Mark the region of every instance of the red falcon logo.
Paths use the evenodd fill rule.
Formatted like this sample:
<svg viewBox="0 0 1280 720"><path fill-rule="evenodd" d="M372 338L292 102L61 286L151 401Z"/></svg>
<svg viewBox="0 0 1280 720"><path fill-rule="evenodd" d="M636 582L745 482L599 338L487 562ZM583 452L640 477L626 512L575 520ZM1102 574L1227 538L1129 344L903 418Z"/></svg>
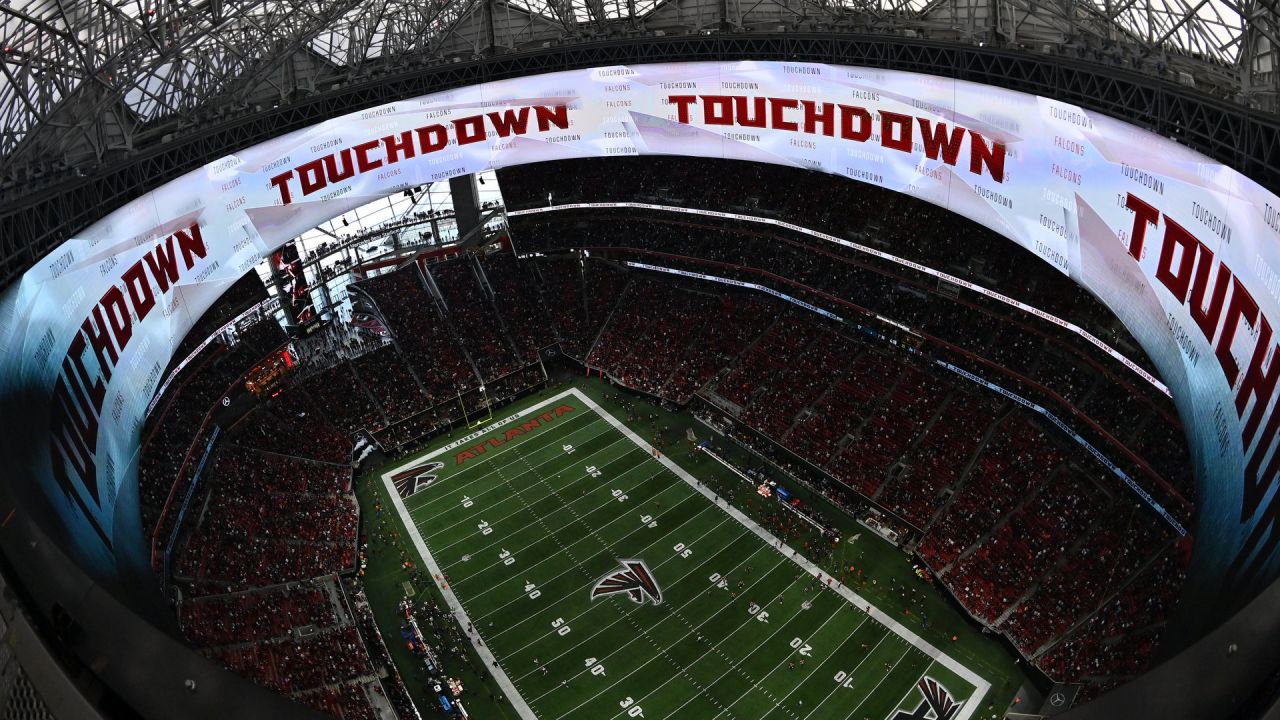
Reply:
<svg viewBox="0 0 1280 720"><path fill-rule="evenodd" d="M443 467L443 463L436 461L431 461L394 474L391 478L398 493L402 499L406 499L435 483L439 477L435 474Z"/></svg>
<svg viewBox="0 0 1280 720"><path fill-rule="evenodd" d="M656 605L661 604L661 592L650 571L642 560L621 560L622 570L602 577L593 588L591 595L592 599L617 593L626 593L634 603L643 604L647 596Z"/></svg>
<svg viewBox="0 0 1280 720"><path fill-rule="evenodd" d="M917 685L923 696L923 700L913 711L903 710L898 710L891 720L952 720L959 712L964 703L958 702L952 698L948 690L937 681L927 676L921 678Z"/></svg>

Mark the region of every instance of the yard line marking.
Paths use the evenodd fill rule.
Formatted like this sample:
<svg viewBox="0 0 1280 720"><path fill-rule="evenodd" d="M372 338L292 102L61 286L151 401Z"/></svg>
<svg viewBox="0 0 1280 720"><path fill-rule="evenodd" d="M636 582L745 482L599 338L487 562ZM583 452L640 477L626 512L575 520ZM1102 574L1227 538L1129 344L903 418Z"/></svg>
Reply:
<svg viewBox="0 0 1280 720"><path fill-rule="evenodd" d="M603 632L629 617L629 614L623 613L616 619L604 627L598 630L590 636L585 638L567 650L552 658L549 662L554 662L559 659L572 652L582 645L594 638L599 636ZM748 560L754 557L757 553L753 552L724 574L725 578ZM691 604L704 595L697 593L694 596L680 606L681 609ZM683 580L686 577L695 572L705 569L706 566L705 561L692 571L679 579ZM660 619L648 627L647 630L652 630L665 621L666 617ZM611 654L617 652L628 645L634 640L634 638L624 645L614 650ZM719 552L729 549L734 544L732 543ZM523 675L518 679L522 679L532 672ZM607 605L608 607L616 609L614 605ZM733 541L735 544L741 537L741 536ZM576 674L569 679L577 678Z"/></svg>
<svg viewBox="0 0 1280 720"><path fill-rule="evenodd" d="M460 543L475 539L474 533L469 533L469 534L450 544L437 549L437 551L442 553ZM529 511L529 505L525 504L524 506L513 511L494 521L491 525L496 525L496 524L523 512ZM619 478L624 476L631 471L644 466L645 462L643 461L618 474L615 478ZM508 535L519 533L531 526L536 520L510 531ZM594 489L586 495L581 495L575 500L561 507L562 509L573 502L592 496L599 488ZM663 471L657 470L634 487L638 487L649 480L655 477ZM436 537L444 533L446 529L441 529L426 536L428 539ZM475 554L487 549L491 545L493 541L489 541L483 546L476 548ZM479 517L481 513L478 513L472 517L454 524L451 528L461 524L469 520L473 520ZM566 488L571 487L581 480L591 477L588 475L573 481ZM591 512L604 505L595 507ZM546 517L535 513L530 513L542 517ZM608 501L614 501L611 496Z"/></svg>
<svg viewBox="0 0 1280 720"><path fill-rule="evenodd" d="M511 416L498 420L483 428L435 450L393 470L392 474L400 472L420 463L432 460L441 455L464 446L468 442L478 439L503 426L520 419L549 404L569 396L583 397L567 389L550 399L527 408ZM522 446L527 443L518 442L514 443L504 443L503 447L486 451L483 456L487 458L500 455L512 448ZM574 415L552 427L552 432L567 425L580 416ZM552 433L540 434L536 438L550 437ZM455 491L451 491L442 497L447 497ZM590 416L587 412L582 416Z"/></svg>
<svg viewBox="0 0 1280 720"><path fill-rule="evenodd" d="M643 628L636 624L629 613L624 613L624 618L632 621L638 632L637 636L600 659L601 662L608 659L641 638L647 641L658 650L659 655L649 659L630 672L620 677L595 695L558 716L561 718L569 716L580 707L615 687L622 681L638 672L659 657L665 655L665 647L660 647L656 641L650 636L650 632L669 618L663 618L647 628ZM691 632L695 632L708 622L721 616L722 612L732 606L732 602L717 610L697 625L692 627ZM680 618L680 610L690 605L704 596L695 594L695 596L670 612L672 616ZM753 587L775 570L783 565L784 561L780 560L778 564L770 568L753 581L748 588ZM590 670L583 669L571 676L570 681ZM535 701L555 691L554 688L536 697ZM752 620L754 616L748 616L744 622ZM686 625L690 624L685 619Z"/></svg>
<svg viewBox="0 0 1280 720"><path fill-rule="evenodd" d="M887 639L894 636L890 634L885 634L858 663L852 670L847 673L848 677L853 677L867 660L871 657L882 643ZM832 690L816 705L806 715L803 720L808 720L808 717L824 705L844 684L840 682L836 682ZM780 701L775 707L786 710L782 705L792 695L805 683L802 682ZM841 643L836 649L821 665L826 665L831 659L836 658L840 651L843 647L845 643ZM815 673L821 668L815 666Z"/></svg>
<svg viewBox="0 0 1280 720"><path fill-rule="evenodd" d="M893 670L910 652L910 645L907 650L894 662L892 668L886 672L882 678L862 700L853 709L850 713L850 717L858 711L870 698L874 696L879 687L893 674Z"/></svg>
<svg viewBox="0 0 1280 720"><path fill-rule="evenodd" d="M383 474L383 481L391 500L419 554L426 564L458 625L463 628L472 627L466 612L457 596L442 578L443 573L409 515L404 503L390 477L422 461L421 457ZM467 633L477 654L506 696L519 717L523 720L537 720L536 716L490 650L481 640L478 634L473 631ZM545 401L489 426L483 433L531 413L542 407L567 397L585 397L581 394L566 390ZM427 457L447 451L451 446L445 446ZM460 445L465 441L459 440L453 447Z"/></svg>
<svg viewBox="0 0 1280 720"><path fill-rule="evenodd" d="M827 580L831 588L899 637L915 647L974 687L971 700L954 720L970 720L991 687L991 683L949 656L889 615L883 612L838 580L831 578L818 566L788 547L786 556L811 575L821 580ZM575 387L568 391L652 456L657 450ZM719 506L719 497L664 454L660 452L655 458L697 491ZM772 547L781 543L777 538L731 504L727 503L722 508Z"/></svg>
<svg viewBox="0 0 1280 720"><path fill-rule="evenodd" d="M803 601L797 610L793 613L784 621L780 622L776 629L753 647L750 651L743 653L741 658L731 666L723 673L707 684L708 689L713 686L722 679L734 671L763 645L774 638L777 634L785 629L794 620L804 612L803 603L809 601ZM699 684L688 675L688 670L702 660L706 655L719 650L720 645L734 635L742 627L740 627L724 637L721 641L714 644L702 655L682 668L681 673L689 677L690 681L696 686ZM636 702L641 702L653 695L675 679L674 675L661 685L650 691ZM691 697L672 711L670 716L676 716L679 711L695 698ZM838 614L839 610L843 609L844 605L837 605L836 609L823 624L823 626ZM780 594L785 594L786 591L795 585L797 581L793 580ZM723 708L720 714L728 713L731 705ZM746 675L745 671L737 670L741 674ZM749 615L748 620L754 619L754 616ZM786 657L788 658L793 655L789 652ZM816 599L819 595L814 595L812 599ZM765 676L771 675L773 670ZM749 675L748 680L752 679Z"/></svg>
<svg viewBox="0 0 1280 720"><path fill-rule="evenodd" d="M419 494L426 498L430 498L430 502L424 503L417 506L413 512L415 512L437 502L441 502L451 494L464 488L457 488L455 489L450 489L447 493L436 496L429 496L426 494L430 490L425 490L421 493L416 493L410 498L417 498ZM445 506L447 508L426 518L414 519L421 524L426 524L442 516L454 513L453 506ZM476 466L486 469L486 473L464 481L469 485L480 482L491 475L493 466L483 465ZM497 484L491 488L475 495L471 497L472 501L492 492L502 489L503 485ZM449 476L446 480L461 479L467 474L467 469ZM545 464L562 460L563 453L551 459L538 464L540 466ZM605 430L589 438L584 442L589 442L595 438L610 432L610 430ZM596 452L597 453L609 448L616 444L616 441ZM542 450L551 448L553 446L549 445L545 447L539 448L535 452ZM578 430L590 429L595 424L592 424ZM465 491L462 495L466 496Z"/></svg>
<svg viewBox="0 0 1280 720"><path fill-rule="evenodd" d="M479 617L478 620L484 620L494 613L523 598L524 594L518 594L515 598L496 609L485 614ZM581 568L581 566L574 565L546 581L543 582L543 585L553 582L563 576ZM499 584L474 596L469 600L474 604L475 600L497 589L503 584ZM677 503L654 518L660 518L666 514L673 511L678 507L684 504L684 500ZM619 540L619 542L637 532L647 528L643 525L636 528ZM702 511L700 511L679 525L672 528L673 530L684 525L700 515ZM587 587L594 584L595 580L591 580ZM552 557L549 557L538 563L544 562ZM670 531L663 534L664 538Z"/></svg>
<svg viewBox="0 0 1280 720"><path fill-rule="evenodd" d="M503 537L469 554L472 557L504 544L510 545L514 545L518 542L512 538L533 526L537 521L535 520L519 528L509 532ZM612 495L608 495L604 502L586 511L585 515L590 517L593 513L610 506L617 501ZM656 477L660 474L660 470L639 481L634 485L628 487L627 492L635 492L648 482ZM492 563L469 574L465 579L456 581L455 585L459 582L472 579L480 573L490 569L503 561L500 559ZM600 486L571 502L571 504L595 495L598 490L605 489L612 489L605 486ZM529 543L524 544L524 549L526 550L544 538L540 538ZM542 562L551 559L552 555L541 560L530 568L534 567ZM656 493L655 498L661 496L665 491L665 489ZM636 465L634 469L641 467L641 465ZM501 522L503 518L493 523ZM474 535L470 535L467 537L474 537ZM549 517L544 515L543 518Z"/></svg>
<svg viewBox="0 0 1280 720"><path fill-rule="evenodd" d="M782 663L787 661L792 655L788 655L771 670L767 673L725 708L724 712L729 712L731 708L752 692L756 690L763 682L771 677L781 667ZM822 631L831 621L841 614L841 611L848 609L848 604L841 604L837 605L836 611L832 613L825 622L810 634L811 637L817 637ZM853 630L849 632L848 637L851 638L870 618L863 614L863 619ZM765 691L771 698L775 700L775 707L781 707L781 703L788 697L795 692L795 687L782 701L772 698L772 694ZM824 664L829 657L822 662L814 665L814 672L816 673L821 664ZM836 648L832 655L838 652L843 643L836 644ZM808 678L801 680L797 687L805 682ZM785 711L791 712L785 708L781 708ZM745 661L746 658L738 662Z"/></svg>
<svg viewBox="0 0 1280 720"><path fill-rule="evenodd" d="M553 630L545 633L534 640L507 654L511 656L517 655L527 648L553 634ZM570 624L587 615L595 608L603 606L597 603L591 603L586 610L568 619L565 623ZM665 585L669 589L675 587L680 581L702 568L700 563L675 580ZM728 519L724 519L688 544L689 548L693 546L707 535L719 529ZM532 619L531 616L490 636L491 641ZM651 569L656 570L677 559L679 555L673 555L655 565ZM670 535L670 531L640 550L646 551L655 544ZM742 537L741 535L730 540L729 544L721 550L726 549ZM700 516L701 512L673 529L678 529L693 519ZM583 586L584 590L590 586Z"/></svg>
<svg viewBox="0 0 1280 720"><path fill-rule="evenodd" d="M557 554L550 554L523 569L526 573L546 562L557 559ZM586 512L587 516L610 506L617 501L610 495L606 501ZM480 552L488 551L499 547L504 544L514 544L507 540L499 540L488 545L475 553L471 553L473 557ZM537 524L545 523L548 517L552 517L556 514L543 516L539 516L530 523L516 532L521 532ZM646 483L658 476L659 473L655 472L654 474L641 480L634 486L628 489L628 492L633 492L637 490ZM499 563L494 563L456 582L468 581L474 579L478 573L488 569ZM668 512L683 504L683 501L679 501L666 510L661 514L655 517L654 519L660 518ZM665 488L652 497L655 498L661 497L668 492L671 488ZM491 591L496 588L490 588L470 599L473 601L477 598ZM570 546L576 545L586 538L580 537L570 542ZM628 537L635 532L645 529L645 526L640 526L629 533L623 538ZM534 542L540 542L541 540L550 538L552 534L547 534ZM562 572L546 582L552 581L564 573ZM459 563L454 563L451 567L457 567ZM505 582L505 580L499 580L498 584ZM533 542L525 547L531 547ZM570 568L570 571L576 568ZM592 496L590 494L586 497Z"/></svg>

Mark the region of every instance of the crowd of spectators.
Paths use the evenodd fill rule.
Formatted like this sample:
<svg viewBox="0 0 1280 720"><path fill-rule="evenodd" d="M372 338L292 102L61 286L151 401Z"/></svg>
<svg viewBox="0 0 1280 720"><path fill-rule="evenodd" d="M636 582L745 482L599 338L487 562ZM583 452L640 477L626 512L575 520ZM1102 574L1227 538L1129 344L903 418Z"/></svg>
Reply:
<svg viewBox="0 0 1280 720"><path fill-rule="evenodd" d="M254 409L254 413L231 429L235 443L243 447L343 465L349 461L353 444L349 437L328 421L324 412L308 394L299 388L291 388L279 393Z"/></svg>
<svg viewBox="0 0 1280 720"><path fill-rule="evenodd" d="M1186 564L1185 548L1091 457L1031 412L935 366L926 352L907 352L926 341L1015 376L1018 391L1042 386L1189 493L1185 443L1168 399L1072 333L904 268L839 246L731 221L678 220L596 211L520 218L514 229L524 248L559 256L519 261L504 242L494 251L401 268L360 282L394 338L337 360L258 408L224 438L203 478L173 567L189 597L180 610L188 633L230 668L341 717L367 717L374 664L350 618L308 580L338 574L354 566L358 517L350 492L350 435L367 430L385 447L401 446L500 404L543 380L538 353L549 345L633 388L683 405L699 394L752 430L743 438L848 510L875 502L911 537L911 546L974 616L1007 636L1056 680L1086 682L1094 693L1141 671L1154 652ZM706 172L672 160L663 182L653 170L578 183L594 169L556 174L556 202L646 198L756 214L774 212L810 227L867 242L991 287L1080 323L1145 367L1151 366L1111 316L1066 278L1028 264L983 231L891 193L858 195L805 174L816 190L762 209L755 182L698 184ZM204 410L255 361L284 339L277 328L229 348L214 345L188 369L148 427L142 469L144 509L162 507L197 442ZM730 291L723 285L620 269L619 261L660 259L663 265L768 285L850 318L838 323L761 293ZM912 328L887 343L871 329L867 310ZM510 171L513 208L530 179ZM798 171L742 166L766 180ZM537 176L544 205L547 173Z"/></svg>
<svg viewBox="0 0 1280 720"><path fill-rule="evenodd" d="M981 355L995 363L1036 380L1070 402L1086 402L1082 410L1107 431L1127 441L1134 440L1133 418L1153 414L1156 420L1138 430L1153 451L1143 457L1184 496L1192 495L1188 460L1175 410L1166 396L1074 332L898 264L786 229L717 218L631 210L576 210L515 218L512 223L523 248L548 252L564 247L631 248L724 263L731 267L758 268L851 301ZM925 203L894 193L800 170L716 161L648 158L643 161L566 161L554 172L509 168L500 173L509 208L544 205L549 190L556 204L574 202L644 201L776 217L879 248L980 284L1076 322L1151 372L1151 364L1112 315L1070 279L985 229ZM771 194L762 208L759 188L784 186L803 182L806 193ZM707 185L672 183L681 177L696 177ZM666 257L661 264L681 266L678 257ZM618 173L618 162L629 166L627 173Z"/></svg>
<svg viewBox="0 0 1280 720"><path fill-rule="evenodd" d="M555 339L547 308L539 292L537 283L531 282L523 275L530 268L519 266L513 253L504 245L500 245L496 251L479 256L480 264L494 294L494 300L509 329L516 344L518 357L524 362L532 362L536 360L541 349L554 344Z"/></svg>
<svg viewBox="0 0 1280 720"><path fill-rule="evenodd" d="M490 298L482 287L477 272L478 266L466 257L429 265L426 269L441 292L455 334L480 373L485 383L513 372L523 364L506 335L504 324Z"/></svg>
<svg viewBox="0 0 1280 720"><path fill-rule="evenodd" d="M293 694L320 688L334 689L363 678L372 678L374 671L366 650L355 627L346 627L297 639L219 647L208 651L211 657L242 676L249 677L259 684L286 694Z"/></svg>
<svg viewBox="0 0 1280 720"><path fill-rule="evenodd" d="M285 638L298 627L325 628L340 624L329 597L322 587L307 584L281 586L261 591L199 598L184 604L180 610L182 627L188 638L202 646L233 645Z"/></svg>
<svg viewBox="0 0 1280 720"><path fill-rule="evenodd" d="M688 400L672 394L671 376L707 348L679 334L703 336L718 306L753 303L753 313L720 318L715 331L736 341L738 352L699 370L702 387L753 431L783 446L781 464L805 476L841 506L852 507L870 498L908 522L915 534L917 552L975 617L1007 635L1030 657L1097 612L1099 596L1126 582L1152 557L1152 544L1168 540L1171 531L1147 509L1135 510L1131 492L1050 424L995 395L862 335L773 301L724 295L713 302L673 279L639 276L631 281L591 348L587 361L630 387L671 400ZM1172 594L1166 601L1132 609L1131 622L1144 615L1158 626L1171 608ZM572 277L564 261L543 261L541 277ZM1123 516L1132 532L1117 532L1106 519ZM1109 654L1111 644L1093 648ZM1056 679L1079 680L1078 673Z"/></svg>
<svg viewBox="0 0 1280 720"><path fill-rule="evenodd" d="M184 490L196 468L193 456L197 458L211 431L206 422L210 410L255 364L285 342L285 335L278 323L266 321L257 323L238 333L233 341L224 339L211 343L180 372L145 423L138 476L143 536L167 535L175 518L171 512L161 517L170 499Z"/></svg>

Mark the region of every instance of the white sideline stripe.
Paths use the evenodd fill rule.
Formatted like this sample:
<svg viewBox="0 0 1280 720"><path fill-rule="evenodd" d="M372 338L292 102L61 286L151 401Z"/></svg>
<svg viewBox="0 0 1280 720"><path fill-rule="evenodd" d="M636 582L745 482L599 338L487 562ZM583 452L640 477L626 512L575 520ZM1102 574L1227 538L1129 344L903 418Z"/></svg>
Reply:
<svg viewBox="0 0 1280 720"><path fill-rule="evenodd" d="M871 658L880 646L890 635L884 635L858 663L854 667L852 670L848 671L848 677L852 677L862 666L867 660ZM809 716L810 716L824 705L843 685L843 683L838 682L827 695L808 712L807 712L802 720L808 720ZM803 682L784 697L782 702L786 702L803 684ZM835 652L823 662L823 666L834 657ZM871 694L866 697L870 697L875 692L873 687ZM781 704L780 704L775 707L781 707ZM881 683L877 683L876 688ZM883 677L880 682L883 683ZM837 647L837 652L840 650ZM888 673L884 676L887 677ZM861 703L857 706L860 707ZM863 701L865 703L865 697Z"/></svg>
<svg viewBox="0 0 1280 720"><path fill-rule="evenodd" d="M534 413L549 404L570 396L585 398L582 394L571 388L529 408L491 424L479 431L434 451L426 456L417 458L384 474L383 481L392 502L417 550L427 565L432 577L460 627L469 628L471 624L464 608L450 586L443 581L443 573L426 545L416 525L412 520L391 478L395 474L450 450L506 424ZM511 703L512 707L523 720L538 720L536 715L499 664L496 658L474 630L466 632L473 647Z"/></svg>
<svg viewBox="0 0 1280 720"><path fill-rule="evenodd" d="M521 653L536 643L552 635L556 631L552 630L545 633L519 648L509 653L513 657ZM674 530L684 526L691 520L701 516L701 511L693 517L675 527L659 538L642 548L640 552L646 551L657 543L667 538ZM586 610L565 621L571 624L589 613L595 608L605 606L598 603L591 603ZM691 547L707 535L719 529L727 520L726 518L687 545ZM688 571L675 581L667 584L667 588L673 587L681 580L703 567L701 564ZM679 558L679 555L673 555L655 565L651 569L656 570ZM533 616L499 632L490 638L493 639L521 625ZM731 539L729 544L722 549L726 549L743 536ZM589 640L598 635L600 630L585 639ZM605 627L610 627L623 618L619 618ZM575 648L582 643L577 643L571 650ZM552 662L561 656L553 657ZM522 679L526 676L522 676L516 679Z"/></svg>
<svg viewBox="0 0 1280 720"><path fill-rule="evenodd" d="M974 694L955 720L969 720L991 687L990 683L919 636L873 605L836 579L830 578L829 587L860 609L865 607L865 612L882 625L938 663L974 686ZM654 448L584 394L571 387L565 394L572 394L652 456ZM695 490L717 505L717 496L663 453L658 460ZM726 504L725 511L771 546L778 547L778 540L772 533L761 527L731 504ZM822 582L829 578L820 568L788 547L786 556L807 572Z"/></svg>
<svg viewBox="0 0 1280 720"><path fill-rule="evenodd" d="M448 530L481 517L486 511L482 510L447 527L435 530L426 537L437 537ZM494 527L498 524L529 509L528 504L523 506L493 521L490 525ZM448 545L438 548L438 552L443 552L461 543L474 539L474 534L469 534ZM490 549L501 542L501 540L486 541L483 546L476 548L471 555L475 555ZM606 486L600 485L589 492L563 505L562 508L567 508L577 501L593 496L596 491ZM535 520L508 532L510 536L530 528L538 521ZM589 475L584 475L569 482L562 490L568 490L584 479L588 479ZM644 466L645 460L618 474L618 478L624 477L633 470ZM630 489L634 491L650 479L657 476L661 471L657 471ZM605 506L615 498L609 497L604 504L598 505L587 511L588 514ZM599 467L605 467L615 461L611 461ZM492 510L500 506L500 504L487 509ZM622 459L625 455L614 459ZM505 481L503 485L508 486Z"/></svg>
<svg viewBox="0 0 1280 720"><path fill-rule="evenodd" d="M771 670L763 675L759 680L730 703L717 715L712 720L718 718L725 713L731 713L732 708L751 693L757 690L764 681L772 676L782 665L794 656L789 653ZM845 606L838 605L836 609L821 626L808 635L815 638L831 621L840 615L840 611L845 609ZM809 679L804 677L782 700L775 703L775 707L791 713L787 708L782 708L782 703ZM838 652L845 642L841 641L834 649L831 654L820 663L815 664L814 672ZM855 634L869 618L865 616L859 623L848 635L846 639L852 638ZM734 666L741 665L742 660Z"/></svg>
<svg viewBox="0 0 1280 720"><path fill-rule="evenodd" d="M549 662L553 662L578 649L579 647L597 637L610 628L628 618L627 613L620 613L616 619L580 641L570 648L553 657ZM709 557L696 567L688 571L674 582L668 585L669 590L681 581L686 579L695 573L705 570L711 558ZM600 659L607 659L637 640L641 636L636 636ZM655 629L668 619L662 618L649 625L643 630L642 635L647 637L647 633ZM759 551L757 550L747 555L727 572L732 572L755 556ZM680 604L677 609L684 609L698 600L699 596L695 592L695 596ZM728 549L746 535L742 535L735 538L724 548L715 553L718 554ZM567 679L572 680L588 671L584 669L573 674ZM522 679L532 673L527 673L517 679Z"/></svg>
<svg viewBox="0 0 1280 720"><path fill-rule="evenodd" d="M708 683L705 684L708 690L721 680L729 675L764 645L782 631L804 612L803 603L809 600L804 600L797 611L791 615L784 621L780 622L774 631L760 641L739 659L727 668L724 672ZM685 674L699 662L712 652L717 651L721 645L744 627L748 627L747 622L755 617L753 616L748 616L748 620L724 638L721 642L717 642L704 653L681 669L679 673L673 675L661 685L647 693L638 702L642 702L655 694L681 674ZM695 699L696 696L692 696L671 712L673 716ZM819 629L836 616L843 607L838 605L836 609L829 617ZM780 595L783 594L795 584L795 580L791 584L786 587ZM730 705L721 710L721 714L729 711ZM792 653L788 653L783 662L788 658L792 657ZM766 677L772 674L776 668L765 675ZM616 717L626 711L624 710L613 716ZM739 671L741 674L746 675L745 671ZM814 595L815 600L820 595ZM769 606L765 605L762 609Z"/></svg>
<svg viewBox="0 0 1280 720"><path fill-rule="evenodd" d="M469 573L467 577L455 581L455 585L461 582L473 579L482 573L497 566L503 562L501 558L481 568L475 569ZM469 555L474 558L481 553L488 552L503 544L515 544L511 542L506 542L499 540L488 544ZM584 512L584 516L588 516L616 501L610 494L604 502ZM637 484L628 488L627 492L634 492L650 480L657 476L661 471L657 471L643 479ZM564 508L570 507L576 502L593 496L595 491L608 487L600 484L596 489L565 504ZM524 532L537 524L537 519L508 533L507 537L511 537ZM541 563L551 559L552 555L529 567L531 569ZM642 465L637 465L623 473L620 477ZM517 513L513 513L494 522L500 522ZM571 487L579 480L574 480L566 489ZM525 505L524 510L528 511L529 507ZM468 570L473 570L469 566ZM533 542L537 542L536 538Z"/></svg>
<svg viewBox="0 0 1280 720"><path fill-rule="evenodd" d="M439 517L452 513L452 509L445 509L440 512L421 519L422 524L430 523ZM486 478L493 474L491 470L488 469L483 473L473 478L467 478L466 482L473 483ZM469 468L449 476L446 480L461 479L472 468ZM495 491L504 488L501 484L474 496L473 500ZM556 441L568 439L581 430L590 429L591 425L586 427L574 429L565 436ZM553 447L553 445L543 445L529 452L536 452ZM562 459L561 457L556 457L533 466L538 467L544 464ZM442 500L455 492L451 490L437 498L437 501ZM585 443L590 441L607 431L607 430L590 437L581 442ZM411 513L426 507L425 503L417 507ZM545 437L552 437L549 432ZM494 451L495 456L500 452ZM531 439L528 443L534 443Z"/></svg>
<svg viewBox="0 0 1280 720"><path fill-rule="evenodd" d="M521 418L530 413L526 410L490 424L484 428L461 438L424 456L417 457L417 463L428 461L488 433L497 428ZM494 457L503 453L517 445L522 446L527 443L505 442L497 449L487 450L483 455L484 459ZM553 432L566 426L579 416L575 415L570 417L565 421L554 426ZM452 496L461 489L455 490L450 488L435 499L441 500ZM471 467L449 475L445 480L464 475ZM485 472L475 478L477 480L484 478L491 474L490 466L485 465ZM585 428L576 428L568 433L572 435L580 430L588 429L590 425ZM551 435L550 433L539 433L539 440ZM411 465L405 465L398 469L407 469ZM537 448L544 449L550 445Z"/></svg>

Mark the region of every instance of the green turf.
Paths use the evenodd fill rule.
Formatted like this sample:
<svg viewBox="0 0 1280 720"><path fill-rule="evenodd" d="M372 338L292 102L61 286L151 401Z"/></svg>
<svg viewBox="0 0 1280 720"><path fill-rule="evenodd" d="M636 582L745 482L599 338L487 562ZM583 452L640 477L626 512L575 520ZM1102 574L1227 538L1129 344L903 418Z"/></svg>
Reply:
<svg viewBox="0 0 1280 720"><path fill-rule="evenodd" d="M899 551L867 534L824 559L826 571L855 562L873 582L852 588L993 686L979 705L970 700L974 687L808 574L779 548L771 546L573 396L538 409L539 414L565 403L575 409L481 452L466 449L528 422L530 415L432 457L443 462L432 485L406 499L403 504L449 586L518 693L539 718L678 717L701 718L886 718L921 701L915 685L924 674L939 681L981 718L1004 706L1023 679L999 645L979 636L920 580L916 579ZM685 426L708 432L686 415L671 415L641 403L630 426L675 455L676 464L722 495L734 491L737 505L763 524L779 513L776 503L753 497L741 480L702 454L688 454ZM367 479L360 490L367 507L382 497L385 543L372 547L366 584L385 635L398 638L394 604L403 594L399 552L415 554L386 502L388 494ZM620 595L591 600L590 588L628 557L645 560L663 591L662 603L639 605ZM474 717L517 717L512 705L489 701L493 679L455 662L475 692L466 700ZM627 411L602 397L608 387L585 381L578 385L621 420ZM907 602L888 591L890 577L917 590ZM411 689L416 679L411 657L393 649ZM818 537L797 531L788 541L801 548ZM547 394L498 413L501 417L547 399ZM730 456L742 452L721 440L716 445ZM483 663L469 650L471 668ZM418 592L433 591L423 577Z"/></svg>

